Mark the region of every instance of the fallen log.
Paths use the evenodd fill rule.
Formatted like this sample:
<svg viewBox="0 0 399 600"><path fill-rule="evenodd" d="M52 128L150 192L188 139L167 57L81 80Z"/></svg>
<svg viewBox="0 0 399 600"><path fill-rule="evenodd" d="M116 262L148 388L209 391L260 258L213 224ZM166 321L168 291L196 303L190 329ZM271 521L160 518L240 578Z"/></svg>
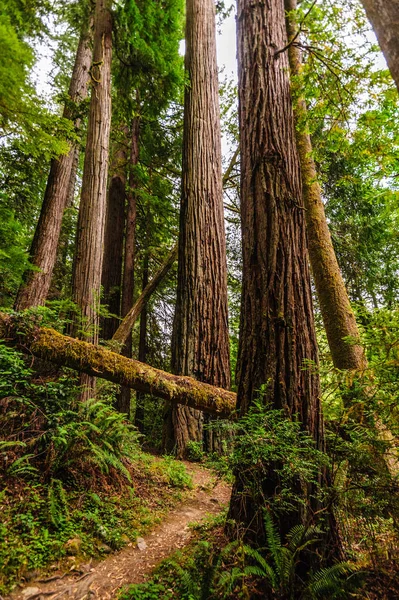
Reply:
<svg viewBox="0 0 399 600"><path fill-rule="evenodd" d="M53 329L36 326L21 325L21 321L9 315L0 312L0 339L25 353L31 354L41 359L119 384L169 401L173 403L185 405L224 418L234 418L236 401L236 394L184 376L177 376L132 359L127 358L105 348L63 335Z"/></svg>

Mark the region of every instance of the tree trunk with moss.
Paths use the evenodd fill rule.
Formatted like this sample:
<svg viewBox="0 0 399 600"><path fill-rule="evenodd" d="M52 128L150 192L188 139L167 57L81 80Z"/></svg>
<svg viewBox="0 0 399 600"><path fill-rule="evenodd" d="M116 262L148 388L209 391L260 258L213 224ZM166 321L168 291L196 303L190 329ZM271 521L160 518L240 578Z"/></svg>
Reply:
<svg viewBox="0 0 399 600"><path fill-rule="evenodd" d="M296 147L287 53L275 53L287 44L283 0L255 4L249 0L239 0L237 15L240 143L241 147L241 205L243 256L243 281L239 351L237 369L238 389L237 406L241 415L246 413L258 398L267 406L283 410L287 417L300 422L302 426L314 439L316 448L323 449L323 424L320 401L320 385L317 371L318 357L307 254L305 223L299 160ZM279 485L278 463L263 464L263 476L258 469L237 471L229 513L259 543L265 539L263 512L268 500L273 498ZM283 537L294 524L313 521L313 508L309 495L305 507L299 504L279 517L279 530ZM301 484L301 494L309 494L308 484Z"/></svg>
<svg viewBox="0 0 399 600"><path fill-rule="evenodd" d="M213 0L186 0L186 44L185 67L188 83L185 90L183 148L182 186L179 243L177 297L172 346L172 370L177 374L191 375L199 380L228 388L230 383L227 289L227 273L223 207L221 144L215 29L215 8ZM166 450L175 450L178 457L184 457L189 441L203 444L202 414L187 407L172 407L167 419L164 438Z"/></svg>
<svg viewBox="0 0 399 600"><path fill-rule="evenodd" d="M336 257L327 222L315 165L312 154L312 146L310 136L306 131L307 109L304 97L300 95L294 103L294 112L296 124L296 138L302 176L302 185L308 240L309 255L315 286L334 366L340 370L365 368L364 351L360 344L360 335L343 278ZM285 0L287 32L289 41L296 38L298 29L295 19L297 0ZM288 50L291 73L298 78L301 73L301 53L299 47L292 43Z"/></svg>
<svg viewBox="0 0 399 600"><path fill-rule="evenodd" d="M367 361L362 346L355 341L360 341L360 334L334 250L326 218L319 184L317 180L317 171L312 155L312 145L310 136L306 131L307 110L305 98L300 94L293 106L296 124L296 138L302 173L303 193L308 239L309 255L318 299L334 366L341 370L363 370L367 368ZM297 0L285 0L287 33L289 41L296 37L298 29L295 19L295 12L297 8ZM299 46L291 44L288 51L291 73L299 79L301 75L301 55ZM376 415L376 426L382 440L392 445L394 441L393 435ZM399 473L399 462L389 450L386 454L386 465L393 477ZM351 403L350 393L344 400L349 407ZM366 390L366 395L373 395L373 390Z"/></svg>
<svg viewBox="0 0 399 600"><path fill-rule="evenodd" d="M74 325L74 333L94 343L98 343L99 313L105 221L110 127L111 123L111 77L112 31L111 0L97 0L94 19L94 40L93 59L90 71L92 87L82 185L77 231L76 251L73 269L73 299L80 313ZM92 395L94 388L94 378L84 375L81 382L84 387L82 398Z"/></svg>
<svg viewBox="0 0 399 600"><path fill-rule="evenodd" d="M15 303L15 309L19 311L35 306L44 305L49 291L53 272L57 257L57 251L64 211L68 203L77 149L73 144L69 152L57 159L52 160L40 215L30 250L30 261L35 268L26 272ZM74 122L75 128L79 129L82 120L77 116L79 104L87 97L88 91L89 71L92 55L91 43L92 39L92 26L85 29L80 38L68 93L69 99L64 109L63 117Z"/></svg>
<svg viewBox="0 0 399 600"><path fill-rule="evenodd" d="M117 384L124 385L143 393L156 396L172 403L177 403L224 418L235 418L236 394L185 376L177 376L120 355L100 346L96 346L87 342L63 335L53 329L38 327L31 321L26 323L21 319L0 312L0 338L8 345L17 348L23 352L60 366L70 368L87 375L102 378Z"/></svg>
<svg viewBox="0 0 399 600"><path fill-rule="evenodd" d="M398 34L399 26L399 0L361 0L369 20L375 33L381 49L383 53L389 69L399 91L399 38Z"/></svg>

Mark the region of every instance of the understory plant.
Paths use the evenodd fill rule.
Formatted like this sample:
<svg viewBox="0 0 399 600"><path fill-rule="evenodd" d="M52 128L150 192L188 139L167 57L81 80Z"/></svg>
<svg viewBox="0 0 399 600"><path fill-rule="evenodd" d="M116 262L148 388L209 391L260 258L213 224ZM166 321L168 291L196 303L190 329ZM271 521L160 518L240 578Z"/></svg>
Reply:
<svg viewBox="0 0 399 600"><path fill-rule="evenodd" d="M184 465L170 458L157 460L143 454L139 445L140 435L131 423L112 407L112 396L105 387L100 389L100 397L78 403L76 399L78 390L74 374L56 371L41 363L40 373L34 371L19 353L0 344L0 370L4 375L0 381L0 506L2 513L0 528L0 594L9 591L15 581L38 569L44 568L52 562L65 560L67 556L76 563L88 557L102 555L118 549L141 534L181 497L182 490L192 485Z"/></svg>
<svg viewBox="0 0 399 600"><path fill-rule="evenodd" d="M230 541L220 532L220 522L210 527L199 528L200 540L196 540L192 546L164 561L149 582L132 586L121 593L120 600L149 600L156 597L165 600L173 599L186 600L227 600L260 598L274 600L315 600L328 598L335 599L346 598L359 587L360 579L353 564L345 562L338 562L322 569L304 570L303 557L319 539L322 532L315 527L297 526L290 531L284 544L269 512L265 512L266 547L257 548L245 543L242 538Z"/></svg>

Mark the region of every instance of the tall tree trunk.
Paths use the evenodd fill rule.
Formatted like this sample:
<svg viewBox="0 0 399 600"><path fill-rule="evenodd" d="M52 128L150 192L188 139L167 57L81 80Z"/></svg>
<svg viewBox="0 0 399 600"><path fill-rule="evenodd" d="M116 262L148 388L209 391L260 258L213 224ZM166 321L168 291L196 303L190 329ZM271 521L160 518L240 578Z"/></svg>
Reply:
<svg viewBox="0 0 399 600"><path fill-rule="evenodd" d="M98 340L99 312L105 220L110 127L111 123L111 95L112 19L110 9L112 0L97 0L95 9L93 61L90 70L92 89L80 204L78 221L76 250L73 273L73 298L80 311L79 319L75 326L79 336L96 344ZM83 374L81 383L85 388L81 398L90 396L94 388L94 378Z"/></svg>
<svg viewBox="0 0 399 600"><path fill-rule="evenodd" d="M237 370L238 384L237 405L241 414L245 414L257 398L277 409L283 409L287 417L298 420L313 437L318 448L323 448L323 423L321 414L319 377L314 369L305 368L308 361L318 362L307 251L299 160L296 148L287 54L275 52L287 44L284 8L284 0L274 0L254 3L250 0L238 0L238 44L239 110L241 154L241 199L243 262L243 278L240 337ZM230 507L230 516L240 522L260 540L264 539L263 512L265 499L273 497L278 483L274 464L264 465L269 477L254 482L250 489L241 472L237 472ZM284 535L292 525L304 519L303 510L299 506L280 521L280 531ZM260 492L250 494L256 488Z"/></svg>
<svg viewBox="0 0 399 600"><path fill-rule="evenodd" d="M112 172L108 192L107 211L105 231L103 267L102 273L103 303L107 306L109 311L114 315L121 316L121 295L123 252L125 221L127 150L127 140L122 140L115 149L112 167ZM108 317L103 319L102 328L102 335L105 340L111 339L118 327L120 321L115 317Z"/></svg>
<svg viewBox="0 0 399 600"><path fill-rule="evenodd" d="M130 162L129 187L127 195L127 205L125 235L125 243L122 290L121 313L122 317L125 317L133 305L134 293L134 278L135 256L136 232L136 192L137 184L136 175L134 171L139 159L139 147L140 121L138 117L135 117L132 122L131 133ZM129 387L122 387L117 398L116 406L119 411L124 413L130 416L130 410L131 392ZM130 333L122 349L123 356L132 357L132 334Z"/></svg>
<svg viewBox="0 0 399 600"><path fill-rule="evenodd" d="M375 33L393 79L399 91L399 39L398 35L399 25L399 0L361 0L369 20Z"/></svg>
<svg viewBox="0 0 399 600"><path fill-rule="evenodd" d="M138 361L145 363L147 358L147 305L144 305L140 315L140 329L139 344ZM135 425L141 433L144 433L144 395L140 393L136 393L136 400ZM148 249L146 249L143 265L142 290L145 290L149 281L149 256Z"/></svg>
<svg viewBox="0 0 399 600"><path fill-rule="evenodd" d="M185 89L182 188L180 220L177 297L172 346L172 370L178 374L191 375L200 380L226 388L230 386L226 253L223 208L221 142L215 31L215 9L213 0L187 0L186 11L186 43L185 70L189 82ZM178 457L184 456L188 441L202 442L202 415L197 411L180 406L172 408L171 419L166 422L173 426L165 434L167 449L175 448Z"/></svg>
<svg viewBox="0 0 399 600"><path fill-rule="evenodd" d="M307 116L307 108L304 96L299 96L294 105L294 112L296 124L296 139L301 168L309 254L315 286L334 366L339 369L359 369L365 366L364 351L360 345L353 342L360 339L359 332L343 278L336 257L327 222L315 165L312 154L312 146L310 136L303 127ZM285 0L285 8L288 14L286 23L289 42L297 37L297 27L293 12L297 7L297 0ZM301 53L299 47L292 43L288 50L290 68L293 75L300 76L301 70ZM351 338L351 343L343 338Z"/></svg>
<svg viewBox="0 0 399 600"><path fill-rule="evenodd" d="M43 305L47 297L56 260L63 215L68 202L71 180L77 147L72 145L68 154L52 160L40 215L30 251L30 261L37 269L26 272L24 276L24 281L19 290L15 305L16 310L21 310L34 306ZM88 93L89 68L91 63L92 53L91 43L92 39L92 29L91 25L82 32L79 42L68 94L71 102L66 103L63 114L64 118L74 120L75 127L79 129L81 119L76 117L76 108L82 100L86 98Z"/></svg>

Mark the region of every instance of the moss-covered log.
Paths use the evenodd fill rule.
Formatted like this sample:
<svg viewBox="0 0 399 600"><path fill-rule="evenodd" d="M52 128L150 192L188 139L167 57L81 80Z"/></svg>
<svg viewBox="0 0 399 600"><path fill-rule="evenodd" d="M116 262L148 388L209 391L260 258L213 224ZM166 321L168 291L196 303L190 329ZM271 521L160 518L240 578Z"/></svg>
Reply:
<svg viewBox="0 0 399 600"><path fill-rule="evenodd" d="M198 381L189 377L173 375L135 360L129 359L107 349L63 335L53 329L41 327L27 327L25 333L20 321L8 315L0 313L0 338L10 345L39 358L91 375L149 394L165 399L173 403L184 405L225 418L230 418L234 415L236 398L234 393Z"/></svg>

